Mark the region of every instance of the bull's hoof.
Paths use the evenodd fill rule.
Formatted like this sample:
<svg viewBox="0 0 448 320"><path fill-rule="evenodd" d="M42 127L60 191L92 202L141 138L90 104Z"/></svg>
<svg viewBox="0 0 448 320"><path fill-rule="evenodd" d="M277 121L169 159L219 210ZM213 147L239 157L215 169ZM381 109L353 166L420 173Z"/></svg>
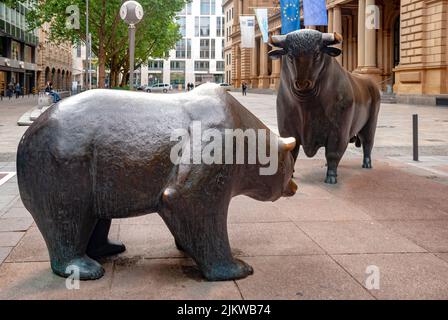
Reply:
<svg viewBox="0 0 448 320"><path fill-rule="evenodd" d="M96 261L86 256L72 260L68 263L60 266L54 266L52 263L52 269L54 273L62 277L71 277L75 280L95 280L99 279L104 276L105 271L103 267Z"/></svg>
<svg viewBox="0 0 448 320"><path fill-rule="evenodd" d="M121 242L120 241L108 240L109 241L105 244L87 251L88 256L92 258L98 258L111 256L119 254L125 251L126 249L125 245Z"/></svg>
<svg viewBox="0 0 448 320"><path fill-rule="evenodd" d="M365 158L363 162L362 168L367 169L372 169L372 163L370 158Z"/></svg>
<svg viewBox="0 0 448 320"><path fill-rule="evenodd" d="M326 184L330 184L332 185L337 184L337 177L335 176L327 176L325 182Z"/></svg>
<svg viewBox="0 0 448 320"><path fill-rule="evenodd" d="M211 268L207 271L203 272L205 278L209 281L221 281L234 280L241 279L253 274L254 272L253 268L249 265L243 261L238 259L235 259L233 264L223 265L216 265Z"/></svg>

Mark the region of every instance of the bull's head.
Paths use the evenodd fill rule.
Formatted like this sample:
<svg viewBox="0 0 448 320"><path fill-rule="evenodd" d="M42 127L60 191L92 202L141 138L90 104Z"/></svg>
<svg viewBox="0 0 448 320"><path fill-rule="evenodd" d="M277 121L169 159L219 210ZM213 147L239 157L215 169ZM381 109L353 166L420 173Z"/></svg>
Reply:
<svg viewBox="0 0 448 320"><path fill-rule="evenodd" d="M323 33L313 30L300 30L284 35L272 36L270 44L273 48L269 53L270 59L278 59L283 57L283 69L282 71L283 75L291 84L292 89L298 93L305 94L313 90L320 74L331 57L335 57L341 55L341 50L330 46L342 43L342 36L337 33Z"/></svg>

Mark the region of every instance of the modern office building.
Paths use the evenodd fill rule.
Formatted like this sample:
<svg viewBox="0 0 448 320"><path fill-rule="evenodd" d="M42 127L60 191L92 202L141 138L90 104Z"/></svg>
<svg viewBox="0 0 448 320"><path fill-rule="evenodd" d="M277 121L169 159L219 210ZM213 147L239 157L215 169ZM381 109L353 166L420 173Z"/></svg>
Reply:
<svg viewBox="0 0 448 320"><path fill-rule="evenodd" d="M4 2L0 2L0 94L5 97L8 84L13 84L20 83L22 92L26 94L32 91L36 86L37 65L36 62L36 48L38 44L38 32L28 32L25 18L26 14L30 8L30 1L17 1L15 8L7 7Z"/></svg>
<svg viewBox="0 0 448 320"><path fill-rule="evenodd" d="M224 82L225 67L224 54L224 18L222 4L222 0L193 0L178 14L177 18L182 36L181 40L177 42L175 49L171 50L167 60L157 59L150 59L147 66L144 66L137 70L135 76L135 81L137 85L143 85L161 83L170 83L176 88L185 89L186 83L193 83L197 85L208 81L220 83Z"/></svg>
<svg viewBox="0 0 448 320"><path fill-rule="evenodd" d="M421 98L442 101L444 95L448 94L448 0L327 0L329 23L328 27L308 27L325 32L337 32L343 35L344 40L341 46L343 53L337 60L349 71L364 74L375 80L383 90L393 89L399 96L417 99ZM239 19L240 15L254 15L253 7L269 7L269 35L280 34L281 26L281 18L278 0L224 0L224 7L226 11L233 7L233 19L226 24L226 33L229 29L231 34L226 34L226 52L231 52L231 82L238 88L244 80L255 88L277 88L281 66L281 60L270 61L267 57L269 46L262 41L260 31L256 24L256 44L255 49L241 48ZM377 28L367 28L365 22L378 12Z"/></svg>

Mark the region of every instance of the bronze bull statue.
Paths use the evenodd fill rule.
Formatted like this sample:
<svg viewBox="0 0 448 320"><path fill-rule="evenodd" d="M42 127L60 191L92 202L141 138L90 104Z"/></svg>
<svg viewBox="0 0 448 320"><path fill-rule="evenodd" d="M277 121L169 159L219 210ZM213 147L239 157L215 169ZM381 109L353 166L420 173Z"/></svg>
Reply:
<svg viewBox="0 0 448 320"><path fill-rule="evenodd" d="M341 50L331 46L342 43L342 36L337 33L323 33L313 30L303 30L290 33L286 35L272 36L271 43L273 50L268 53L272 59L282 58L282 66L280 84L277 101L277 113L280 136L295 137L297 141L293 154L295 162L301 145L307 157L313 157L321 147L325 147L327 166L326 184L337 184L337 171L339 163L350 142L355 142L359 148L362 144L364 156L363 168L372 168L371 152L373 147L378 115L380 108L380 94L376 84L371 80L360 75L350 73L343 69L334 57L341 55Z"/></svg>
<svg viewBox="0 0 448 320"><path fill-rule="evenodd" d="M294 164L291 152L295 146L294 138L284 139L273 136L277 143L270 153L278 156L278 166L271 175L260 175L260 168L265 168L266 162L231 164L184 162L173 163L172 150L180 142L171 138L173 130L182 129L189 132L194 121L201 121L201 131L211 129L223 136L227 129L256 130L270 130L219 86L204 85L192 92L172 95L160 95L109 90L92 90L61 101L41 115L25 133L18 147L17 160L17 177L22 201L33 217L47 244L53 272L67 278L77 267L81 280L99 279L104 273L104 268L94 259L119 253L126 249L123 244L109 240L108 235L112 219L134 217L150 213L159 213L173 235L178 248L184 251L194 259L205 278L209 280L226 280L243 278L254 272L250 266L232 256L227 230L227 216L229 204L233 196L244 195L263 201L274 201L283 196L292 196L298 188L291 179ZM271 132L256 142L269 145L273 142ZM205 140L199 140L199 147L203 146ZM190 140L183 146L190 146Z"/></svg>

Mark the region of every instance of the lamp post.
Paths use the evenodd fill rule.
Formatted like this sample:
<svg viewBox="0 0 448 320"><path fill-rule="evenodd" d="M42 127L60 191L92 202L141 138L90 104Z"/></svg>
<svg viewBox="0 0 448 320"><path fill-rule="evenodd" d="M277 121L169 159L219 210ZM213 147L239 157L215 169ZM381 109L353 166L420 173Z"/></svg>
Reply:
<svg viewBox="0 0 448 320"><path fill-rule="evenodd" d="M126 1L121 7L120 11L120 15L121 19L125 21L129 26L129 39L130 71L130 75L129 79L130 85L130 90L134 90L133 81L134 83L134 76L135 42L135 32L136 30L135 25L139 23L142 19L144 14L142 6L136 1Z"/></svg>

